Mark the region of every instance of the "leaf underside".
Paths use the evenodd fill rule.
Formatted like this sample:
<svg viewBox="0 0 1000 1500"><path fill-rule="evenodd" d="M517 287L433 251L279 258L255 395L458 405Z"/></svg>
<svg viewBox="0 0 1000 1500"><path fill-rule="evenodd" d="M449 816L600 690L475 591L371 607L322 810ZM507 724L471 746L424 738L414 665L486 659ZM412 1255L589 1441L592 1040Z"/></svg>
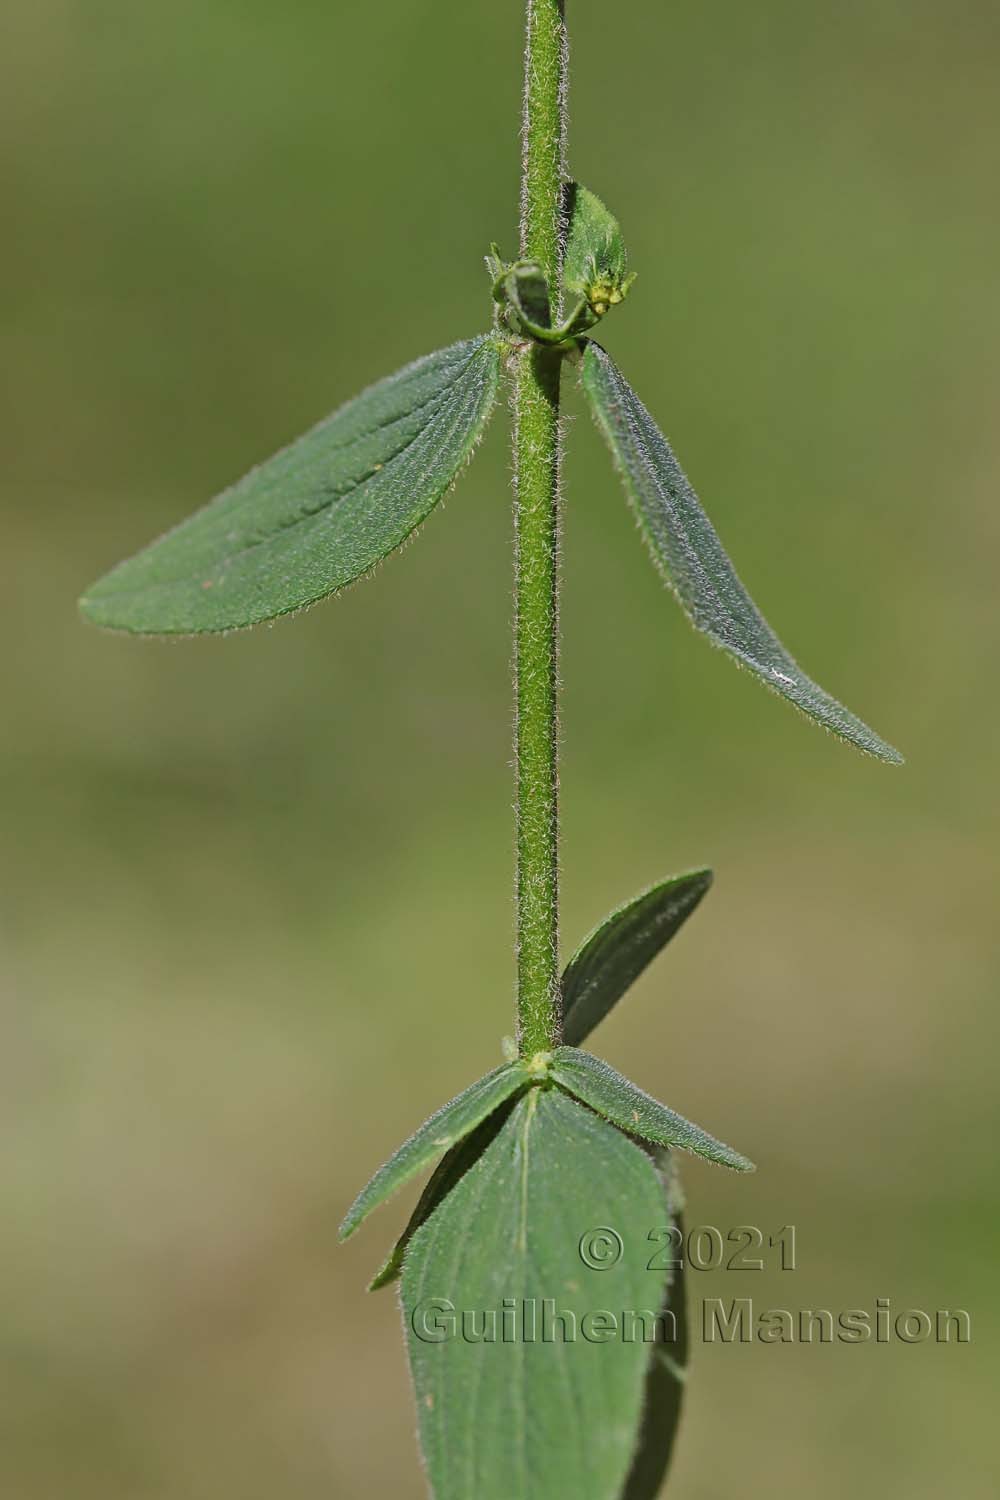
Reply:
<svg viewBox="0 0 1000 1500"><path fill-rule="evenodd" d="M665 437L604 349L588 340L582 362L582 381L599 425L608 442L656 564L695 626L752 671L768 686L832 732L882 761L901 764L902 755L804 673L761 615L742 584Z"/></svg>
<svg viewBox="0 0 1000 1500"><path fill-rule="evenodd" d="M565 1044L576 1047L583 1042L692 913L712 883L712 871L704 869L673 877L649 888L609 915L585 940L567 966L562 981Z"/></svg>
<svg viewBox="0 0 1000 1500"><path fill-rule="evenodd" d="M305 607L361 577L404 541L447 491L481 436L495 400L501 362L500 345L492 336L463 341L417 361L368 389L217 497L203 509L98 581L81 601L81 612L94 624L130 632L169 635L227 631L248 626Z"/></svg>
<svg viewBox="0 0 1000 1500"><path fill-rule="evenodd" d="M340 1240L346 1240L372 1211L416 1175L470 1134L496 1110L515 1094L529 1085L530 1077L523 1063L516 1061L502 1065L477 1081L428 1118L375 1174L350 1207L340 1229Z"/></svg>
<svg viewBox="0 0 1000 1500"><path fill-rule="evenodd" d="M667 1272L647 1271L649 1227L663 1221L663 1189L651 1160L625 1136L554 1088L533 1088L518 1101L497 1135L412 1237L404 1263L401 1297L425 1463L436 1500L551 1500L557 1496L583 1495L589 1500L618 1500L626 1480L640 1420L650 1347L639 1335L598 1341L584 1335L584 1316L603 1310L648 1312L650 1321L661 1306ZM615 1229L625 1249L616 1264L594 1272L580 1256L580 1239L600 1227ZM454 1308L457 1330L441 1342L428 1342L416 1333L429 1309ZM487 1310L497 1314L496 1340L483 1339ZM504 1339L503 1308L519 1319L512 1338ZM545 1329L545 1303L567 1320ZM531 1308L537 1320L534 1340L527 1334ZM559 1337L572 1325L576 1338ZM463 1330L462 1313L473 1315Z"/></svg>
<svg viewBox="0 0 1000 1500"><path fill-rule="evenodd" d="M554 1052L549 1071L553 1080L621 1129L646 1141L689 1151L716 1163L742 1172L754 1170L753 1163L732 1148L652 1098L600 1059L573 1047L560 1047Z"/></svg>

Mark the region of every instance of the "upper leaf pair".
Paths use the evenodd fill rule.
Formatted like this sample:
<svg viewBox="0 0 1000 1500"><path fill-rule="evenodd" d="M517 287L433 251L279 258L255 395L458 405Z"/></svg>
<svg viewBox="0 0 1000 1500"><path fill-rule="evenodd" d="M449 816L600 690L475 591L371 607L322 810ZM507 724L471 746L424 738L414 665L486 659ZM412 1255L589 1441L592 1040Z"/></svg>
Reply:
<svg viewBox="0 0 1000 1500"><path fill-rule="evenodd" d="M500 328L423 358L375 385L226 491L194 516L98 581L80 603L84 614L98 625L139 633L190 634L236 630L304 607L360 578L406 539L447 491L480 439L495 403L504 354L511 349L510 334ZM662 433L603 348L580 335L626 295L631 282L618 223L595 195L574 183L567 190L568 225L563 282L572 308L563 323L552 327L549 288L539 267L524 261L506 267L496 254L489 259L495 295L509 309L517 335L582 353L582 384L634 504L653 557L694 625L813 719L870 754L897 763L900 754L807 676L775 635L746 592Z"/></svg>

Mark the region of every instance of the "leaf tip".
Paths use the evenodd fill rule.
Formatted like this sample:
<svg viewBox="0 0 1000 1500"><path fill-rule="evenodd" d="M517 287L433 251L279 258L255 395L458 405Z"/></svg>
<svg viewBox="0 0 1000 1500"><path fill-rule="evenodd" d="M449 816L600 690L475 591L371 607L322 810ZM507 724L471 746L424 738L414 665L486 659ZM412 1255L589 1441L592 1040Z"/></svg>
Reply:
<svg viewBox="0 0 1000 1500"><path fill-rule="evenodd" d="M99 600L94 598L94 592L99 589L99 584L94 584L90 591L81 595L77 602L77 610L85 622L89 624L96 624L100 623L97 617Z"/></svg>
<svg viewBox="0 0 1000 1500"><path fill-rule="evenodd" d="M365 1289L367 1293L373 1293L382 1289L398 1278L399 1270L391 1260L370 1280Z"/></svg>

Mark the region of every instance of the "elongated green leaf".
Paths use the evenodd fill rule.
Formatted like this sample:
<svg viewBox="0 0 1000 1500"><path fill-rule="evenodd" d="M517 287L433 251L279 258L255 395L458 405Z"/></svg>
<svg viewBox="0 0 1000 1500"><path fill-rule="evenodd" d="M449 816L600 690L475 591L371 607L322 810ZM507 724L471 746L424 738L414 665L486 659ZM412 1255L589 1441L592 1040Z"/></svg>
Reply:
<svg viewBox="0 0 1000 1500"><path fill-rule="evenodd" d="M572 1047L560 1047L554 1052L549 1071L552 1079L620 1128L647 1141L686 1150L738 1171L754 1171L753 1162L652 1098L607 1064L588 1053Z"/></svg>
<svg viewBox="0 0 1000 1500"><path fill-rule="evenodd" d="M901 754L809 678L779 641L745 590L665 437L604 349L589 340L582 361L582 382L624 481L655 562L694 625L758 676L764 683L828 729L868 753L889 763L902 763Z"/></svg>
<svg viewBox="0 0 1000 1500"><path fill-rule="evenodd" d="M612 913L587 938L567 965L562 982L564 1013L564 1042L575 1047L581 1044L691 914L709 888L713 878L711 870L704 869L673 877L649 888Z"/></svg>
<svg viewBox="0 0 1000 1500"><path fill-rule="evenodd" d="M562 1495L617 1500L626 1478L640 1419L645 1374L666 1272L647 1270L650 1226L663 1221L662 1188L650 1158L620 1133L555 1089L535 1087L522 1097L491 1144L415 1232L405 1257L401 1296L424 1455L435 1500L554 1500Z"/></svg>
<svg viewBox="0 0 1000 1500"><path fill-rule="evenodd" d="M432 1115L394 1154L378 1171L352 1204L341 1226L340 1237L344 1241L356 1230L367 1215L413 1177L469 1134L507 1100L530 1083L531 1077L523 1063L516 1061L498 1067L472 1085Z"/></svg>
<svg viewBox="0 0 1000 1500"><path fill-rule="evenodd" d="M492 337L477 337L426 357L376 384L217 497L208 506L97 582L80 603L84 616L98 625L137 633L188 634L237 629L302 608L351 583L401 544L443 496L480 439L494 402L501 362L498 342Z"/></svg>
<svg viewBox="0 0 1000 1500"><path fill-rule="evenodd" d="M580 184L568 185L566 209L568 227L563 272L564 283L568 291L584 297L603 312L611 305L621 302L634 278L627 275L627 256L623 237L617 220L598 197Z"/></svg>

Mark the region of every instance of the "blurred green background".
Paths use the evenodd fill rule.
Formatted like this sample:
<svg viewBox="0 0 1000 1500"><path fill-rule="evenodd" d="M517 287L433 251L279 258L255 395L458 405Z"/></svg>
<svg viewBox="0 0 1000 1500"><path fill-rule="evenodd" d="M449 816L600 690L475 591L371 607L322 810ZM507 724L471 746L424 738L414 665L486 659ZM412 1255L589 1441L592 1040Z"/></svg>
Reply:
<svg viewBox="0 0 1000 1500"><path fill-rule="evenodd" d="M395 1302L361 1294L409 1203L394 1204L343 1250L335 1228L355 1189L420 1118L496 1061L512 1005L509 454L502 412L475 466L414 546L341 600L247 637L170 645L100 636L79 624L74 599L89 581L376 376L482 326L490 311L480 257L493 237L514 248L521 7L448 0L386 0L366 6L221 0L9 0L2 53L2 649L0 1492L11 1500L242 1500L423 1494ZM564 550L564 939L568 948L610 907L660 875L707 861L718 885L688 929L601 1032L596 1047L640 1082L756 1157L760 1173L742 1181L693 1163L686 1172L691 1223L799 1228L795 1274L693 1276L695 1292L787 1306L968 1308L971 1346L699 1347L670 1493L681 1500L741 1495L988 1497L998 1492L989 1354L996 1327L997 759L998 198L1000 13L991 0L577 4L573 4L572 166L621 216L641 280L605 338L674 441L748 584L805 667L909 755L904 771L882 769L809 726L688 631L646 559L592 425L571 393Z"/></svg>

